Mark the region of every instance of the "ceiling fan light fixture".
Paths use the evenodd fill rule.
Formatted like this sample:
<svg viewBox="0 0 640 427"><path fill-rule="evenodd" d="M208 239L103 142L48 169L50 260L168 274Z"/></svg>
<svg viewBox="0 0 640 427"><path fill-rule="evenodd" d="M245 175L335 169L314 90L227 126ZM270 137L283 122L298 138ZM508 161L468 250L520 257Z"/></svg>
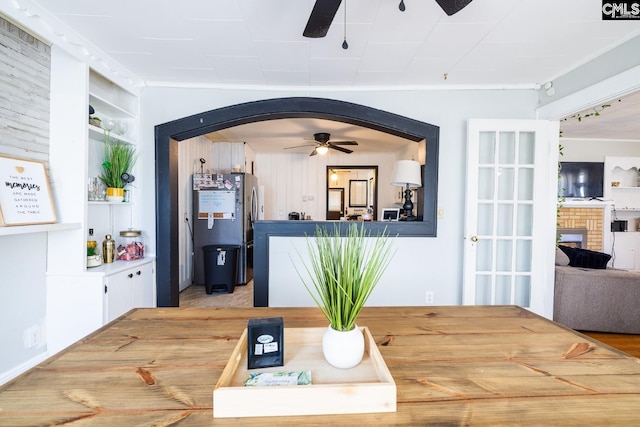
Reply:
<svg viewBox="0 0 640 427"><path fill-rule="evenodd" d="M323 145L316 147L316 152L321 155L323 155L327 153L328 151L328 147L327 147Z"/></svg>

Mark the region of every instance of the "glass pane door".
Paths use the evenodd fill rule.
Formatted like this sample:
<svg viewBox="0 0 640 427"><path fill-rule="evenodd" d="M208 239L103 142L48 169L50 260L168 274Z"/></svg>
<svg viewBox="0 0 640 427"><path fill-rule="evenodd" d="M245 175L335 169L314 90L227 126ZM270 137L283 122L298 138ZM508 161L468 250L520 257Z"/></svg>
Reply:
<svg viewBox="0 0 640 427"><path fill-rule="evenodd" d="M549 206L546 200L536 200L546 193L543 188L550 179L548 161L543 154L548 151L548 132L543 131L549 122L538 121L471 121L469 134L466 208L464 303L479 305L517 305L531 308L535 279L538 272L534 252L537 243L546 241L553 230L546 230L544 220L555 206ZM543 211L539 212L534 208L544 206ZM481 122L491 122L487 126Z"/></svg>
<svg viewBox="0 0 640 427"><path fill-rule="evenodd" d="M517 299L523 306L530 306L529 294L523 294L524 284L530 283L531 275L530 251L532 235L532 215L534 175L533 152L535 145L535 135L531 132L506 132L485 131L480 133L480 149L477 153L479 170L477 210L483 214L478 216L476 227L480 253L476 263L476 293L474 303L479 305L498 304L515 304Z"/></svg>

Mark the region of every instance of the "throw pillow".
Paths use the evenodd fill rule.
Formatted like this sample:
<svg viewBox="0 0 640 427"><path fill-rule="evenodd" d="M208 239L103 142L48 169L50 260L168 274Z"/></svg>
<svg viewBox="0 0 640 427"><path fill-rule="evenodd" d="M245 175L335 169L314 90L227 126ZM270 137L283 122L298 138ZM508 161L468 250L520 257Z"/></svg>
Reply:
<svg viewBox="0 0 640 427"><path fill-rule="evenodd" d="M588 249L575 248L559 245L559 247L569 258L569 266L576 267L599 269L606 269L607 262L611 259L611 255L595 251L587 250Z"/></svg>
<svg viewBox="0 0 640 427"><path fill-rule="evenodd" d="M569 265L570 261L568 256L558 247L556 247L555 260L555 265L558 266L565 266Z"/></svg>

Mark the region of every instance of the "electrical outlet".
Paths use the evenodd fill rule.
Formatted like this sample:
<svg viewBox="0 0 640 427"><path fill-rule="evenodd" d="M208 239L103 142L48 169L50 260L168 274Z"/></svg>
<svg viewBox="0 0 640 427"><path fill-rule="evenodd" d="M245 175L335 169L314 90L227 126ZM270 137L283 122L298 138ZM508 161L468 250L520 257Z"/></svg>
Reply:
<svg viewBox="0 0 640 427"><path fill-rule="evenodd" d="M426 291L426 304L430 305L434 304L434 292L432 291Z"/></svg>
<svg viewBox="0 0 640 427"><path fill-rule="evenodd" d="M42 343L42 329L39 325L35 325L28 328L24 331L23 337L24 345L25 349L29 349L38 346Z"/></svg>

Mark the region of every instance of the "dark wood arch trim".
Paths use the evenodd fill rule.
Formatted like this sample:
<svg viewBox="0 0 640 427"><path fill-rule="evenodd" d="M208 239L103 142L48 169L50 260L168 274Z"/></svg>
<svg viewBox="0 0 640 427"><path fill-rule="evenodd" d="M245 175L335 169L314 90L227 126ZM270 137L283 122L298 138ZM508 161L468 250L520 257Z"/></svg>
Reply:
<svg viewBox="0 0 640 427"><path fill-rule="evenodd" d="M329 99L305 97L293 97L257 101L220 108L155 126L156 176L156 243L157 265L156 278L158 307L179 305L178 285L179 272L178 239L178 142L184 140L242 124L284 118L322 118L367 127L418 142L426 140L426 157L424 179L424 221L397 225L399 234L409 236L436 237L436 227L439 127L395 114L352 103Z"/></svg>

